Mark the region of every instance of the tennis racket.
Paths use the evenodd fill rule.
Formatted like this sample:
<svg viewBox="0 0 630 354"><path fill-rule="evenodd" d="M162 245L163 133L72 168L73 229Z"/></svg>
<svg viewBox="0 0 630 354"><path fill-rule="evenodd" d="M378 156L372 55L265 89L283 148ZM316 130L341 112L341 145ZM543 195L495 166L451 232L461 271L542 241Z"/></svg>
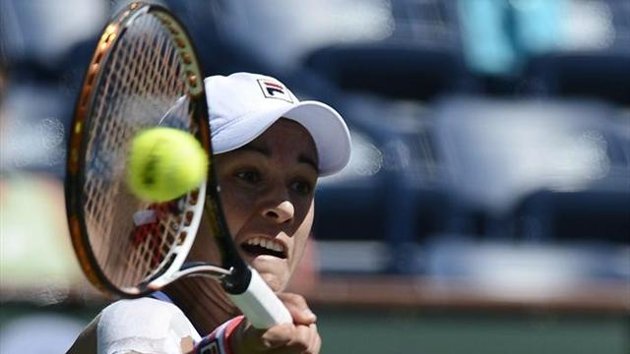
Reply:
<svg viewBox="0 0 630 354"><path fill-rule="evenodd" d="M69 142L65 191L68 220L72 244L83 271L91 283L103 292L126 298L142 297L182 277L200 275L217 279L233 302L256 328L267 328L280 323L291 323L292 319L287 309L257 273L240 258L224 221L213 164L206 99L203 82L203 74L190 39L180 22L164 7L137 2L129 5L112 18L103 31L88 68L75 109ZM150 203L139 199L130 193L125 182L128 152L132 138L141 130L157 126L165 126L189 132L201 142L210 160L208 178L195 190L178 199L164 203ZM216 238L221 257L220 264L185 261L204 217L212 230L205 230Z"/></svg>

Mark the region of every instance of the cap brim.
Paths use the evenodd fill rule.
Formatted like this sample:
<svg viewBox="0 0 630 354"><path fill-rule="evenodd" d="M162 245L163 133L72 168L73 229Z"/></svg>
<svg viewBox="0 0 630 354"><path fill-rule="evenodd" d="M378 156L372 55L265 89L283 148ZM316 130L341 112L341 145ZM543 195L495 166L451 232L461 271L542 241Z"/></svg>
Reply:
<svg viewBox="0 0 630 354"><path fill-rule="evenodd" d="M341 116L332 107L317 101L304 101L295 105L266 111L253 113L242 117L217 132L212 132L213 153L218 154L237 149L249 143L259 136L281 117L296 121L306 128L311 135L315 143L319 160L319 172L321 176L333 174L343 169L350 160L351 146L349 131Z"/></svg>

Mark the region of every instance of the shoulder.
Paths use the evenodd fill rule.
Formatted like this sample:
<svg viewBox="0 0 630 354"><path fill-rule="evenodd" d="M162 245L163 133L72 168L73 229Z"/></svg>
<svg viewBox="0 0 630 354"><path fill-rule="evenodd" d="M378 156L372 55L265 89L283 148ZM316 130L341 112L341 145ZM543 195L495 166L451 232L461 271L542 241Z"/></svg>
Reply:
<svg viewBox="0 0 630 354"><path fill-rule="evenodd" d="M99 327L104 323L111 325L115 325L118 321L129 324L137 324L150 325L150 327L158 326L168 322L173 317L177 318L181 317L186 318L180 309L172 303L151 298L146 297L132 300L120 300L110 304L101 311Z"/></svg>
<svg viewBox="0 0 630 354"><path fill-rule="evenodd" d="M143 352L165 353L178 352L183 338L191 339L196 342L200 340L200 337L189 320L179 308L171 303L150 298L141 298L132 300L120 300L109 305L101 313L97 325L98 353L115 353L119 351L133 350Z"/></svg>

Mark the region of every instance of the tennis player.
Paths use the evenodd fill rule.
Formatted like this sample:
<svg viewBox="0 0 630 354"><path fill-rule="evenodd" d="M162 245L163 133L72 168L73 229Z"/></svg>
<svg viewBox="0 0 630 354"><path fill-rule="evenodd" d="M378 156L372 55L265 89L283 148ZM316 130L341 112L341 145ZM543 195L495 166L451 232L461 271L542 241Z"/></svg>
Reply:
<svg viewBox="0 0 630 354"><path fill-rule="evenodd" d="M314 191L319 177L333 174L344 168L350 157L350 139L347 126L339 114L328 105L315 101L299 101L287 87L272 77L248 73L238 73L228 76L211 76L205 80L216 172L221 186L221 198L228 227L243 258L256 269L288 308L294 320L293 324L278 325L266 330L254 329L225 296L216 280L197 277L181 279L149 297L133 300L121 300L109 305L93 320L75 342L69 353L233 353L319 353L321 343L314 315L301 295L284 292L289 280L301 259L312 227L314 212ZM189 256L190 260L218 259L211 236L203 233L207 226L203 224Z"/></svg>

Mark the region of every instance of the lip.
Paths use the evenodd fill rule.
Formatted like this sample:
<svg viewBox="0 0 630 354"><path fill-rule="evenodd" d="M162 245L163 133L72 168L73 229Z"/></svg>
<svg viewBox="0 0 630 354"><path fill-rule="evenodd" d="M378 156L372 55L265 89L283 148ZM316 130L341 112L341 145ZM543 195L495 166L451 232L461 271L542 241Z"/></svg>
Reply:
<svg viewBox="0 0 630 354"><path fill-rule="evenodd" d="M247 237L239 243L239 248L247 255L254 258L267 256L282 259L287 259L288 257L289 249L287 243L280 238L262 234L256 234Z"/></svg>

